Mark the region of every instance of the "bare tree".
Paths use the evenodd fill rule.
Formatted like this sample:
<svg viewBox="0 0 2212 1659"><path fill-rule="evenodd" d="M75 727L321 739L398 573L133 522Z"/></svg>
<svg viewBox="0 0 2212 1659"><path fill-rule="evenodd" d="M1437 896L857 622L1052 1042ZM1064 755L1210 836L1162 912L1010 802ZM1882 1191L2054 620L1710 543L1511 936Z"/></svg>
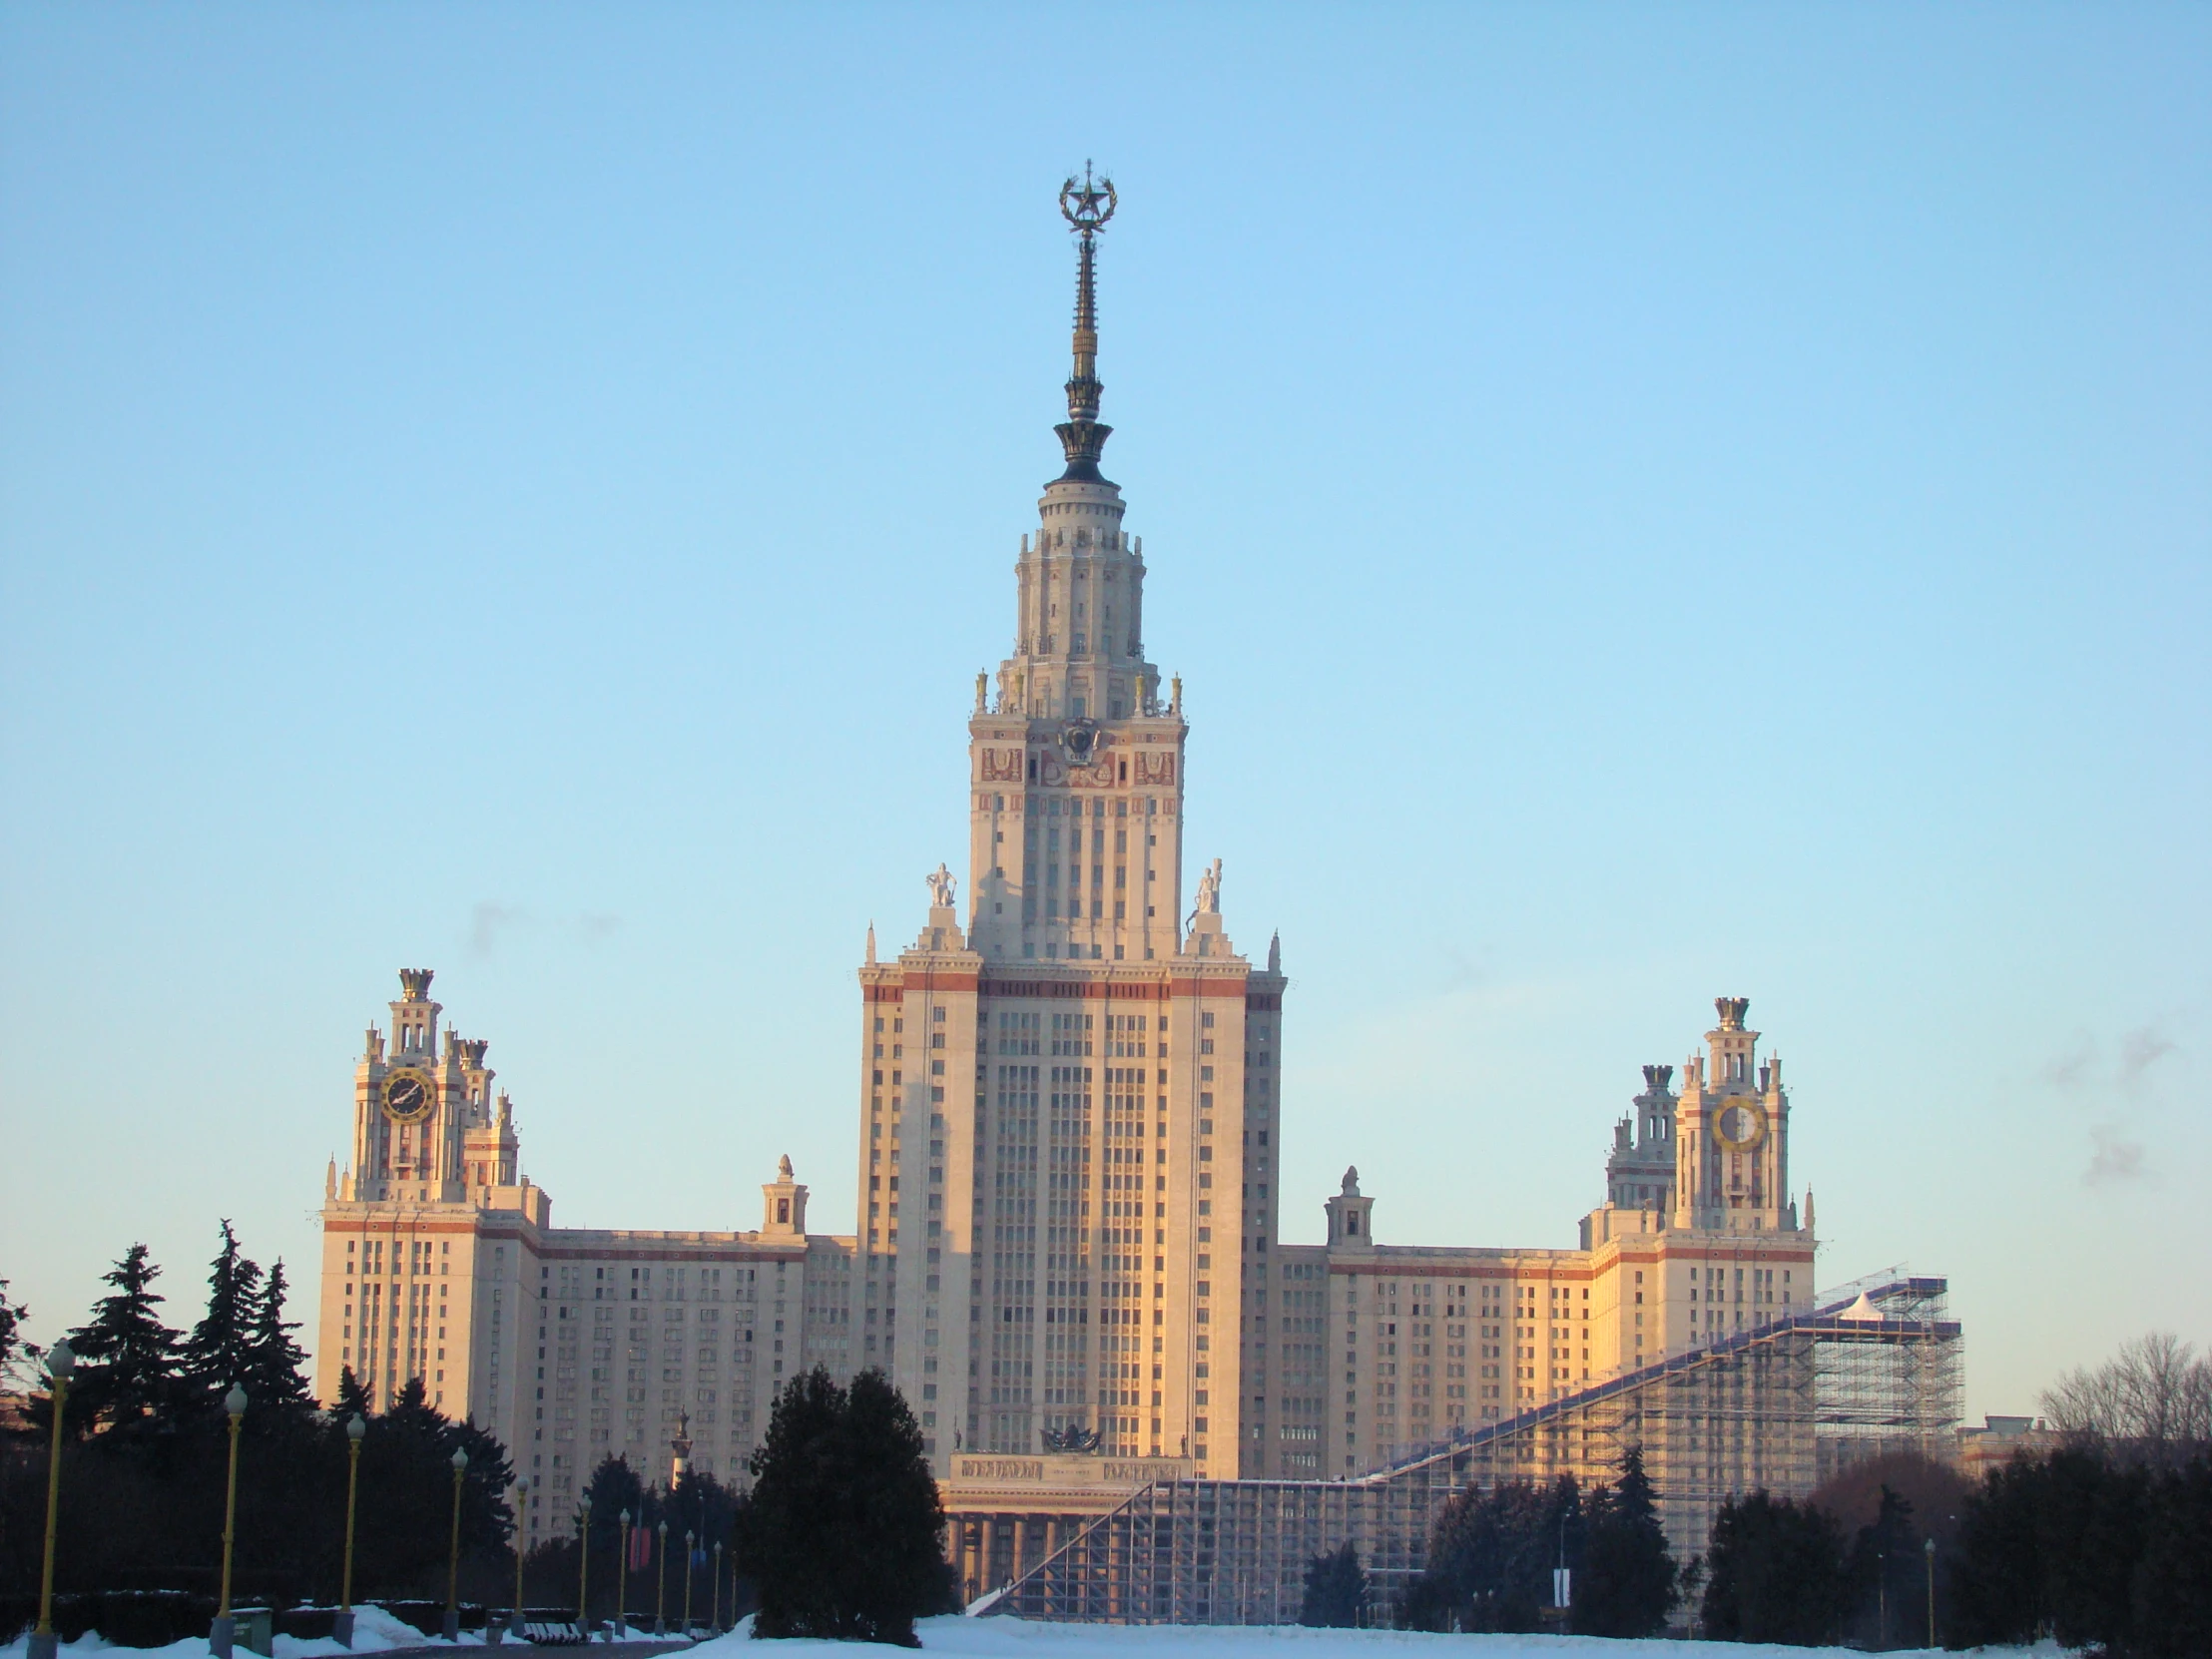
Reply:
<svg viewBox="0 0 2212 1659"><path fill-rule="evenodd" d="M2057 1430L2074 1437L2102 1443L2118 1454L2160 1467L2173 1466L2212 1446L2212 1356L2198 1356L2192 1346L2170 1333L2157 1332L2130 1342L2103 1366L2066 1373L2042 1397L2043 1412Z"/></svg>

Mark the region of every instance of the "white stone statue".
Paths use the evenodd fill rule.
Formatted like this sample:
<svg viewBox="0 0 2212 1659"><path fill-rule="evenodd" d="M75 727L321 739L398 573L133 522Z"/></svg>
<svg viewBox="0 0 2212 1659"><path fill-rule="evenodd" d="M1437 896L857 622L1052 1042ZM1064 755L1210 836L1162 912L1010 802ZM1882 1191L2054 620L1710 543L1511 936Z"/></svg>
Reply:
<svg viewBox="0 0 2212 1659"><path fill-rule="evenodd" d="M926 881L931 893L932 908L951 909L954 904L955 879L941 861L939 867L927 876Z"/></svg>
<svg viewBox="0 0 2212 1659"><path fill-rule="evenodd" d="M1199 913L1220 913L1220 889L1222 877L1222 859L1217 857L1201 875L1197 889L1196 908Z"/></svg>

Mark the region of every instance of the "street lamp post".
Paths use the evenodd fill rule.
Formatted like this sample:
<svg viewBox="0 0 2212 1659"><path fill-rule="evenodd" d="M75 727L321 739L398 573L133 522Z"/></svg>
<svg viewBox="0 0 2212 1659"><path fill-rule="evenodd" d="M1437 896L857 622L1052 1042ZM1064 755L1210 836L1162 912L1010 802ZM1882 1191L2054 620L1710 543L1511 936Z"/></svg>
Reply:
<svg viewBox="0 0 2212 1659"><path fill-rule="evenodd" d="M211 1628L210 1648L216 1659L231 1659L235 1640L235 1622L231 1609L239 1439L243 1416L250 1400L242 1385L234 1383L223 1399L229 1422L229 1444L226 1510L223 1544L220 1606Z"/></svg>
<svg viewBox="0 0 2212 1659"><path fill-rule="evenodd" d="M463 1484L468 1460L465 1450L456 1449L450 1461L453 1472L449 1558L448 1600L443 1622L443 1633L446 1640L457 1641L459 1634L459 1617L457 1595L458 1540Z"/></svg>
<svg viewBox="0 0 2212 1659"><path fill-rule="evenodd" d="M39 1621L29 1641L27 1659L56 1659L58 1643L51 1620L58 1514L59 1473L64 1439L64 1417L68 1384L75 1363L75 1354L66 1340L56 1342L46 1356L52 1420Z"/></svg>
<svg viewBox="0 0 2212 1659"><path fill-rule="evenodd" d="M1925 1541L1924 1548L1927 1578L1928 1620L1926 1641L1928 1646L1933 1647L1937 1643L1936 1620L1936 1604L1934 1574L1936 1554L1936 1541L1932 1534Z"/></svg>
<svg viewBox="0 0 2212 1659"><path fill-rule="evenodd" d="M348 1476L344 1548L341 1577L341 1606L333 1621L333 1638L347 1648L351 1648L354 1632L354 1616L351 1603L355 1530L358 1462L366 1427L364 1416L357 1412L347 1420L344 1430L348 1444Z"/></svg>
<svg viewBox="0 0 2212 1659"><path fill-rule="evenodd" d="M667 1523L665 1518L658 1523L656 1616L654 1630L655 1637L666 1636L665 1611Z"/></svg>
<svg viewBox="0 0 2212 1659"><path fill-rule="evenodd" d="M580 1633L588 1643L590 1633L588 1618L588 1547L591 1500L588 1489L581 1498L578 1511L579 1537L579 1608L577 1622Z"/></svg>
<svg viewBox="0 0 2212 1659"><path fill-rule="evenodd" d="M517 1478L516 1520L515 1524L516 1588L513 1622L513 1629L519 1639L524 1617L524 1572L526 1545L525 1519L530 1480L526 1474Z"/></svg>
<svg viewBox="0 0 2212 1659"><path fill-rule="evenodd" d="M684 1585L684 1598L683 1629L688 1639L692 1628L692 1602L693 1560L695 1549L695 1533L688 1528L685 1534L686 1554Z"/></svg>
<svg viewBox="0 0 2212 1659"><path fill-rule="evenodd" d="M1878 1573L1878 1649L1887 1650L1887 1551L1877 1551Z"/></svg>
<svg viewBox="0 0 2212 1659"><path fill-rule="evenodd" d="M618 1537L619 1553L618 1584L618 1602L614 1630L617 1637L627 1637L626 1612L626 1597L627 1581L630 1571L630 1540L632 1524L632 1512L626 1507L620 1512Z"/></svg>
<svg viewBox="0 0 2212 1659"><path fill-rule="evenodd" d="M721 1629L720 1608L720 1573L723 1544L718 1539L713 1546L713 1586L711 1623L710 1628L719 1633Z"/></svg>

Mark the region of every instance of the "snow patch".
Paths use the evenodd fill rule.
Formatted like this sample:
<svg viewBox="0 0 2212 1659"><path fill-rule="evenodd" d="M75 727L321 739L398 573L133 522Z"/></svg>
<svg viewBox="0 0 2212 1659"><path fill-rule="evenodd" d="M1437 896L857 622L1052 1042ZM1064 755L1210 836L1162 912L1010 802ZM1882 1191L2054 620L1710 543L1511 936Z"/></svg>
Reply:
<svg viewBox="0 0 2212 1659"><path fill-rule="evenodd" d="M923 1649L950 1659L1105 1659L1133 1653L1137 1659L1292 1659L1283 1649L1297 1646L1296 1659L1566 1659L1572 1654L1604 1659L1859 1659L1856 1650L1662 1639L1622 1641L1592 1637L1523 1635L1441 1635L1406 1631L1314 1629L1298 1626L1135 1626L1047 1623L1002 1616L979 1619L950 1615L916 1623ZM745 1648L749 1631L698 1644L699 1659L763 1659L762 1650ZM791 1639L775 1645L775 1659L815 1648L852 1654L852 1644ZM2033 1647L1980 1651L2028 1659L2062 1659L2062 1650L2049 1643ZM1899 1650L1898 1659L1908 1659L1913 1650ZM1932 1656L1942 1650L1916 1650Z"/></svg>

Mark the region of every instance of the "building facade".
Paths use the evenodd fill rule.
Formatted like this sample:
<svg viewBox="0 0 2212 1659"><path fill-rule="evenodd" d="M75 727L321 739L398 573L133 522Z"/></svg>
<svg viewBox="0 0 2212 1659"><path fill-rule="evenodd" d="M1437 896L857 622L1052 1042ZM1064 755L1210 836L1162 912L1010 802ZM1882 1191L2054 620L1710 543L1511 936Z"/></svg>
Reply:
<svg viewBox="0 0 2212 1659"><path fill-rule="evenodd" d="M1087 181L1062 195L1078 244L1077 299L1062 460L1014 561L1014 647L993 676L979 674L967 734L969 853L965 893L941 863L912 943L879 957L871 928L858 977L858 1152L851 1237L808 1233L807 1192L784 1163L755 1232L687 1233L555 1229L548 1195L523 1178L512 1106L485 1065L486 1043L442 1029L428 970L411 970L356 1066L350 1159L328 1175L317 1365L324 1400L347 1366L382 1399L417 1376L434 1402L497 1432L552 1499L571 1497L600 1456L625 1455L665 1479L671 1440L687 1422L696 1467L735 1477L764 1427L774 1390L799 1370L884 1368L914 1408L954 1509L1011 1532L1003 1573L1116 1493L1175 1478L1338 1479L1811 1307L1814 1240L1789 1189L1789 1095L1735 996L1682 1070L1646 1065L1575 1249L1431 1248L1385 1244L1355 1170L1327 1202L1324 1244L1283 1244L1280 1097L1287 984L1278 942L1250 956L1227 931L1221 859L1205 861L1186 909L1184 820L1188 726L1181 692L1144 655L1145 553L1104 473L1095 295L1097 237L1114 210L1111 186Z"/></svg>
<svg viewBox="0 0 2212 1659"><path fill-rule="evenodd" d="M783 1381L820 1363L844 1378L851 1370L853 1240L807 1233L808 1192L785 1159L763 1191L762 1226L746 1233L555 1229L550 1196L524 1176L511 1103L484 1062L488 1043L443 1029L428 970L404 970L387 1032L371 1026L356 1066L350 1163L327 1172L315 1362L317 1398L329 1403L349 1369L381 1405L418 1379L429 1401L452 1416L468 1416L500 1437L548 1504L527 1507L532 1542L557 1529L594 1465L606 1455L625 1456L651 1479L670 1480L676 1439L691 1441L690 1467L736 1479Z"/></svg>

